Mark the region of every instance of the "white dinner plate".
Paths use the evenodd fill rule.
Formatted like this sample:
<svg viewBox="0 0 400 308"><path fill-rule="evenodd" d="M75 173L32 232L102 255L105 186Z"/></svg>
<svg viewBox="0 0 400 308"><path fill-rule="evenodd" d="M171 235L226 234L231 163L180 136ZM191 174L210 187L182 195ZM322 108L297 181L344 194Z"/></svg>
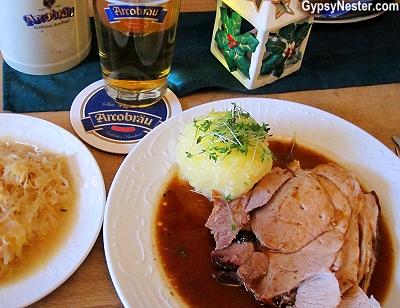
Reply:
<svg viewBox="0 0 400 308"><path fill-rule="evenodd" d="M400 159L378 140L354 125L332 114L304 105L286 101L263 98L239 98L213 102L195 107L175 116L163 123L149 134L129 153L119 169L111 186L106 206L103 230L106 260L116 290L123 304L127 307L181 307L182 304L177 297L171 295L161 267L153 260L158 259L153 251L155 228L154 215L164 187L170 176L170 171L175 165L175 150L178 138L185 125L192 122L194 118L208 114L211 110L222 111L230 108L232 101L243 107L258 121L268 123L274 136L292 140L294 133L298 142L323 153L350 170L356 173L358 179L366 188L375 190L380 198L383 218L389 223L394 239L394 246L396 259L394 279L383 307L397 308L400 301L400 261L399 254L400 240Z"/></svg>
<svg viewBox="0 0 400 308"><path fill-rule="evenodd" d="M0 308L21 307L34 303L54 290L70 277L81 264L92 248L98 236L103 221L105 202L105 190L103 177L96 161L90 152L80 140L64 129L52 123L31 116L8 113L0 113L0 139L4 138L7 140L27 143L38 146L38 148L66 155L69 166L77 192L77 204L78 208L76 222L74 222L65 243L49 262L21 281L0 288Z"/></svg>

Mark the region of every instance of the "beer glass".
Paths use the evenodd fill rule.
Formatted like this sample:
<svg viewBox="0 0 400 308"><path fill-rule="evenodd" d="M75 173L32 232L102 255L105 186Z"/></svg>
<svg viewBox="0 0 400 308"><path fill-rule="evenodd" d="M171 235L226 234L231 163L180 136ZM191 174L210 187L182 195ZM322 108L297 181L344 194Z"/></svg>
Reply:
<svg viewBox="0 0 400 308"><path fill-rule="evenodd" d="M175 41L176 32L181 0L94 0L93 2L97 37L103 78L105 82L105 90L109 96L119 103L131 107L146 107L155 103L163 96L167 88L167 79L170 71Z"/></svg>

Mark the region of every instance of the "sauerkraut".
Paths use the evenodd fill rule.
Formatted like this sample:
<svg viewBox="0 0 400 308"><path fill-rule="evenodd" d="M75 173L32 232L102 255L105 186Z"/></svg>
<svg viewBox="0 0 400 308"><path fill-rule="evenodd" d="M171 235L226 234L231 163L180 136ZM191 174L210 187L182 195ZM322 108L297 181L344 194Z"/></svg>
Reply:
<svg viewBox="0 0 400 308"><path fill-rule="evenodd" d="M68 211L69 201L73 196L71 184L68 180L69 174L66 158L67 157L40 150L35 146L19 143L0 141L0 278L5 275L12 261L21 257L25 248L43 237L50 231L56 228L62 214Z"/></svg>

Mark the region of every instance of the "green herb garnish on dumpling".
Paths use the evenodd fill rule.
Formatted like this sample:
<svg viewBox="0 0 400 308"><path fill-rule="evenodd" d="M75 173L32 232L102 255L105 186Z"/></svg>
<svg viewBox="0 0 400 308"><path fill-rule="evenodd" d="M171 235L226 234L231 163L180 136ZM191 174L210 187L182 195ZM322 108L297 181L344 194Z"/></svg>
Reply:
<svg viewBox="0 0 400 308"><path fill-rule="evenodd" d="M213 110L206 116L196 119L185 127L177 147L177 159L182 176L193 186L195 190L209 197L212 197L212 190L216 190L231 199L245 193L266 174L272 170L273 156L268 147L267 137L271 136L269 132L269 125L264 123L260 125L249 113L236 104L232 104L232 109L221 112Z"/></svg>

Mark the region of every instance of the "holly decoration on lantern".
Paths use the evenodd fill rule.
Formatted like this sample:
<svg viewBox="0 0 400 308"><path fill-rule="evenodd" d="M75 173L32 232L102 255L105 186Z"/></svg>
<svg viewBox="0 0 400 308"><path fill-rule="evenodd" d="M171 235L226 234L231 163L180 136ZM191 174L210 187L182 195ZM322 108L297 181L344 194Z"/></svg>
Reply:
<svg viewBox="0 0 400 308"><path fill-rule="evenodd" d="M262 61L262 65L260 70L260 74L263 75L271 74L279 78L283 74L285 66L299 62L302 58L302 53L300 50L301 42L306 38L311 27L311 23L296 24L294 23L281 28L277 34L273 33L270 33L270 37L266 44L266 51L271 53Z"/></svg>
<svg viewBox="0 0 400 308"><path fill-rule="evenodd" d="M229 12L227 8L221 7L220 6L221 14L222 29L217 30L214 38L218 47L221 51L231 73L237 70L243 73L246 78L250 79L249 70L251 61L248 52L254 53L259 43L259 41L249 32L241 34L242 17L237 13L235 11Z"/></svg>

